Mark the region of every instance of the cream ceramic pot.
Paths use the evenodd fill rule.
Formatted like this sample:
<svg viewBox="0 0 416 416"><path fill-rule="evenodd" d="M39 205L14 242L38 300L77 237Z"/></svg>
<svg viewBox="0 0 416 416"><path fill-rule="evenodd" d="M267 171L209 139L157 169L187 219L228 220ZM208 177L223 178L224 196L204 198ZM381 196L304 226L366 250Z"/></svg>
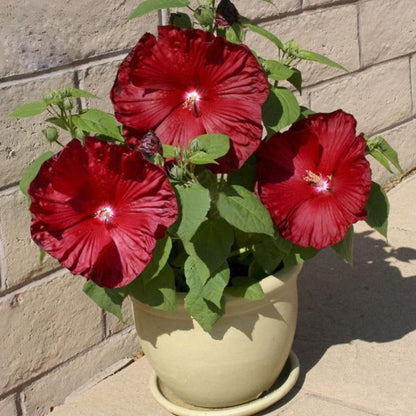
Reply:
<svg viewBox="0 0 416 416"><path fill-rule="evenodd" d="M227 296L226 301L226 312L210 332L206 332L191 318L186 314L183 304L184 294L178 294L178 313L171 313L155 309L132 298L135 323L142 347L161 384L173 392L177 397L190 404L202 407L228 407L254 400L262 393L270 388L281 372L290 352L295 332L297 316L297 277L301 269L300 265L281 271L260 281L266 297L262 300L253 301Z"/></svg>

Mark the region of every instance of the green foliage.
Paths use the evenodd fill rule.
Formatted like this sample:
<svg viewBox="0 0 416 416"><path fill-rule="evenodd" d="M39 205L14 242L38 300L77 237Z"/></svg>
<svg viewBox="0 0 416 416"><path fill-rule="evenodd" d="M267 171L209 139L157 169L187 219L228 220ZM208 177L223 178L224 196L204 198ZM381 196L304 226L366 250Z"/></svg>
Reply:
<svg viewBox="0 0 416 416"><path fill-rule="evenodd" d="M214 160L219 158L227 154L229 150L230 146L230 137L222 134L205 134L197 137L190 142L189 148L191 149L195 148L198 151L191 155L190 159L191 163L196 163L193 161L194 156L201 153L204 154L204 153Z"/></svg>
<svg viewBox="0 0 416 416"><path fill-rule="evenodd" d="M244 23L244 26L249 29L249 30L262 36L265 37L281 50L283 50L284 46L282 42L272 33L265 29L258 26L254 24L250 23L246 22L248 23Z"/></svg>
<svg viewBox="0 0 416 416"><path fill-rule="evenodd" d="M377 136L371 139L366 137L365 138L367 145L366 152L376 159L379 163L383 165L389 172L394 173L390 165L391 163L399 172L403 172L399 162L397 153L388 143L382 136Z"/></svg>
<svg viewBox="0 0 416 416"><path fill-rule="evenodd" d="M167 263L157 274L150 278L142 273L132 284L128 286L129 294L141 302L158 309L174 312L176 311L176 296L175 277L172 269Z"/></svg>
<svg viewBox="0 0 416 416"><path fill-rule="evenodd" d="M302 247L294 245L293 244L292 249L289 253L285 255L283 259L284 267L291 267L302 263L318 254L319 251L311 247Z"/></svg>
<svg viewBox="0 0 416 416"><path fill-rule="evenodd" d="M234 171L228 175L227 183L230 185L239 185L251 191L253 191L256 178L256 170L257 168L255 156L251 156L244 164L240 169Z"/></svg>
<svg viewBox="0 0 416 416"><path fill-rule="evenodd" d="M192 22L189 16L185 13L178 12L176 13L171 13L170 16L169 20L169 24L183 28L187 28L191 29L193 26Z"/></svg>
<svg viewBox="0 0 416 416"><path fill-rule="evenodd" d="M274 238L266 237L259 242L254 244L254 248L253 253L256 261L262 268L267 274L273 274L278 266L281 262L285 254L286 253L282 252L276 243Z"/></svg>
<svg viewBox="0 0 416 416"><path fill-rule="evenodd" d="M71 119L73 124L78 128L86 133L94 133L99 135L103 135L114 139L121 142L124 142L124 139L121 133L118 125L113 115L96 109L86 109L78 115L73 115Z"/></svg>
<svg viewBox="0 0 416 416"><path fill-rule="evenodd" d="M97 99L100 98L95 95L84 90L75 88L68 88L66 91L68 92L68 96L75 98L92 98Z"/></svg>
<svg viewBox="0 0 416 416"><path fill-rule="evenodd" d="M189 241L193 236L200 225L206 218L211 202L209 190L205 188L197 183L193 183L187 186L178 183L174 186L179 204L179 215L177 221L171 227L171 232L176 233L182 241Z"/></svg>
<svg viewBox="0 0 416 416"><path fill-rule="evenodd" d="M267 100L263 107L263 120L269 137L270 136L293 123L300 117L300 108L296 98L290 90L282 87L271 87L269 95Z"/></svg>
<svg viewBox="0 0 416 416"><path fill-rule="evenodd" d="M152 254L152 259L151 261L140 275L140 278L145 279L152 279L156 277L159 273L165 266L169 258L170 253L172 249L172 239L168 236L166 236L162 239L158 240Z"/></svg>
<svg viewBox="0 0 416 416"><path fill-rule="evenodd" d="M303 50L299 49L301 50L293 51L292 52L293 56L300 59L305 60L314 61L321 64L339 69L340 69L347 72L349 71L344 67L336 62L320 54L311 51Z"/></svg>
<svg viewBox="0 0 416 416"><path fill-rule="evenodd" d="M243 40L243 36L244 34L242 25L238 23L234 23L230 28L226 30L226 39L231 42L237 44L241 44Z"/></svg>
<svg viewBox="0 0 416 416"><path fill-rule="evenodd" d="M176 298L175 277L172 269L168 263L168 261L172 248L172 240L167 236L158 241L153 252L152 260L140 275L131 284L127 286L128 293L143 303L147 304L158 309L172 311L176 311Z"/></svg>
<svg viewBox="0 0 416 416"><path fill-rule="evenodd" d="M202 223L190 242L184 244L185 249L190 256L197 257L207 266L211 274L217 270L226 260L230 253L234 238L234 234L231 226L226 223L223 219L208 219Z"/></svg>
<svg viewBox="0 0 416 416"><path fill-rule="evenodd" d="M269 213L260 200L254 193L239 185L232 185L227 187L219 193L217 205L220 216L225 219L228 223L242 231L249 233L261 233L272 236L274 235L274 226Z"/></svg>
<svg viewBox="0 0 416 416"><path fill-rule="evenodd" d="M367 215L366 222L374 229L387 238L388 221L389 209L389 202L385 190L378 184L372 181L372 185L369 197L366 205Z"/></svg>
<svg viewBox="0 0 416 416"><path fill-rule="evenodd" d="M123 320L121 308L122 304L124 300L127 295L125 288L115 289L109 289L99 286L91 280L89 280L84 284L83 289L84 293L90 297L99 307L110 313L114 315L121 321Z"/></svg>
<svg viewBox="0 0 416 416"><path fill-rule="evenodd" d="M195 268L186 268L186 281L189 287L189 292L186 296L184 305L186 310L201 326L206 331L210 331L217 320L224 314L224 290L228 282L230 276L230 272L227 264L223 263L207 280L201 280L200 275Z"/></svg>
<svg viewBox="0 0 416 416"><path fill-rule="evenodd" d="M339 255L349 264L353 267L353 248L354 230L353 226L350 226L344 239L342 240L338 243L332 246L333 250Z"/></svg>
<svg viewBox="0 0 416 416"><path fill-rule="evenodd" d="M226 293L227 293L235 297L241 297L250 300L259 300L264 299L264 293L259 282L255 279L251 278L247 276L240 276L232 278L232 285L226 289Z"/></svg>
<svg viewBox="0 0 416 416"><path fill-rule="evenodd" d="M127 20L129 20L143 16L153 11L158 10L170 8L176 8L185 7L190 4L190 0L143 0L134 10L128 17Z"/></svg>
<svg viewBox="0 0 416 416"><path fill-rule="evenodd" d="M47 110L47 104L43 101L39 101L37 102L26 103L21 105L20 105L13 110L8 116L10 118L23 118L35 116L40 114Z"/></svg>
<svg viewBox="0 0 416 416"><path fill-rule="evenodd" d="M32 162L24 171L21 178L19 186L21 191L24 195L28 196L28 190L30 183L34 180L38 173L43 163L54 155L54 153L50 151L44 153Z"/></svg>

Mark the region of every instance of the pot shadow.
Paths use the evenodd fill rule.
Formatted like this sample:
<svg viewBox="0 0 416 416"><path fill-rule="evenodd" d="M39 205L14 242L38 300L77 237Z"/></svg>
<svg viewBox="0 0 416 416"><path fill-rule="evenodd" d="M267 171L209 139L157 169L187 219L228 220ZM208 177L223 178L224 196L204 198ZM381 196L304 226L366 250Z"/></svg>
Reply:
<svg viewBox="0 0 416 416"><path fill-rule="evenodd" d="M355 340L378 343L385 343L400 339L416 329L416 250L408 247L393 248L384 240L369 230L356 234L354 242L354 257L355 263L353 268L343 262L332 249L323 250L316 258L307 262L300 274L298 282L299 296L299 309L298 324L293 348L299 358L301 369L301 375L295 387L289 395L266 412L258 413L259 416L268 414L271 410L279 408L298 394L305 380L306 374L316 365L331 346L350 343ZM407 275L403 278L398 262Z"/></svg>

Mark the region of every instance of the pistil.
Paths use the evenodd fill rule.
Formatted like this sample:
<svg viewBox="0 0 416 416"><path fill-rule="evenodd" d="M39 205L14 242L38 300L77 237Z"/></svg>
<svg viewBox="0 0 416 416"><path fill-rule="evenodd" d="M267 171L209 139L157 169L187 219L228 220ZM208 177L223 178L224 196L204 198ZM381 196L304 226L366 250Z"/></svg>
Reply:
<svg viewBox="0 0 416 416"><path fill-rule="evenodd" d="M317 174L309 170L306 170L306 173L303 179L316 189L318 192L331 191L332 189L331 178L332 180L332 175L324 176L320 173Z"/></svg>
<svg viewBox="0 0 416 416"><path fill-rule="evenodd" d="M201 97L199 93L195 90L186 93L186 98L184 102L183 103L183 108L187 109L192 112L197 118L199 115L198 107L197 103L200 101Z"/></svg>

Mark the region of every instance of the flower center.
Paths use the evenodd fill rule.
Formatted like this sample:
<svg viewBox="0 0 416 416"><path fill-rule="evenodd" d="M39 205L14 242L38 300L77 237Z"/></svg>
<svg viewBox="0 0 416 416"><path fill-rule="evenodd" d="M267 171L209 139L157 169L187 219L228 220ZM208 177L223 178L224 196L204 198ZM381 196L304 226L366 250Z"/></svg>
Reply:
<svg viewBox="0 0 416 416"><path fill-rule="evenodd" d="M106 206L99 209L95 212L94 217L103 222L108 223L114 215L114 211L110 206Z"/></svg>
<svg viewBox="0 0 416 416"><path fill-rule="evenodd" d="M193 90L191 91L186 93L185 96L186 97L184 102L183 103L183 108L193 112L194 116L199 116L198 108L197 103L200 101L201 97L197 90Z"/></svg>
<svg viewBox="0 0 416 416"><path fill-rule="evenodd" d="M316 174L310 170L306 170L306 173L303 179L316 189L319 192L327 191L331 191L332 189L332 185L331 181L332 179L332 175L325 176L320 173Z"/></svg>

